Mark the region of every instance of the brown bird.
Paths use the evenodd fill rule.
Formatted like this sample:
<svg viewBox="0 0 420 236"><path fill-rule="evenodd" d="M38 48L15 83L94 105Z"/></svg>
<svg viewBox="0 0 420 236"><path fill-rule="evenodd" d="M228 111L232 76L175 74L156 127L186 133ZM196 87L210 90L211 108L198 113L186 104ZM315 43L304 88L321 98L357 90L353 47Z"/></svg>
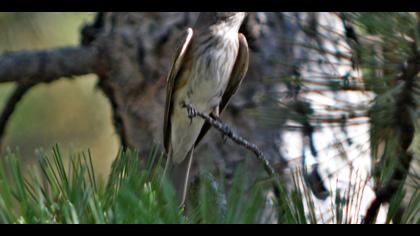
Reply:
<svg viewBox="0 0 420 236"><path fill-rule="evenodd" d="M167 80L167 92L164 123L164 146L168 156L164 174L173 182L177 195L177 202L183 207L185 201L192 158L194 148L209 130L210 126L201 119L190 119L190 112L185 108L185 104L189 104L199 111L208 114L217 119L226 106L232 96L237 90L247 72L249 57L247 39L238 31L246 15L244 12L202 12L199 16L193 29L188 28L184 35L181 47L179 47Z"/></svg>

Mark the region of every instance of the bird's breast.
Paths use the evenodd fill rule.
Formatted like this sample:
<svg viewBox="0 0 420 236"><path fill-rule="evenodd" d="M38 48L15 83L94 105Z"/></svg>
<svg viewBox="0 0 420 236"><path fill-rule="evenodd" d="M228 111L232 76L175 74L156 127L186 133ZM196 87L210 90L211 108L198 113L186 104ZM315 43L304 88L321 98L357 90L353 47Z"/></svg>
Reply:
<svg viewBox="0 0 420 236"><path fill-rule="evenodd" d="M238 49L237 43L233 40L228 39L224 41L219 39L217 43L204 52L195 56L196 60L192 62L192 66L193 70L191 72L188 85L188 98L193 103L201 103L208 104L211 108L219 104L230 78L231 73L236 59Z"/></svg>

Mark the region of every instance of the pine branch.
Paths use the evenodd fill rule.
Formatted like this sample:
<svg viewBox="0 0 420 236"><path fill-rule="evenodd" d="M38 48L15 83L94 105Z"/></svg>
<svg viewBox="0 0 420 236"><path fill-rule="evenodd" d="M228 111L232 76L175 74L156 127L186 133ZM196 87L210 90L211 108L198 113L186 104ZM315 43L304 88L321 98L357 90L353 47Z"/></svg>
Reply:
<svg viewBox="0 0 420 236"><path fill-rule="evenodd" d="M100 71L101 63L100 57L98 51L95 47L66 47L68 48L63 48L46 51L24 51L12 53L7 53L0 56L0 83L11 82L27 82L32 84L44 82L49 82L64 77L83 75Z"/></svg>
<svg viewBox="0 0 420 236"><path fill-rule="evenodd" d="M249 142L249 141L235 133L228 125L219 120L217 120L206 114L196 110L193 106L188 104L184 104L184 107L189 110L190 118L193 118L197 116L204 120L224 135L232 140L239 145L249 150L255 154L257 158L262 164L265 170L271 178L277 176L276 172L270 164L262 151L254 144Z"/></svg>
<svg viewBox="0 0 420 236"><path fill-rule="evenodd" d="M364 221L365 224L372 224L375 220L381 205L382 204L391 200L400 187L404 182L409 171L410 165L413 157L412 153L408 150L414 138L415 127L411 117L410 111L415 109L416 102L413 93L414 86L417 76L420 71L420 53L418 52L416 47L413 47L413 57L408 60L406 66L400 76L398 76L396 80L404 82L404 86L396 101L396 107L394 115L394 122L393 127L395 127L395 132L399 141L399 146L398 148L400 153L394 158L398 158L399 164L393 173L389 181L386 183L376 191L376 197L371 204L366 213Z"/></svg>
<svg viewBox="0 0 420 236"><path fill-rule="evenodd" d="M113 124L115 128L118 135L120 141L120 145L125 148L129 146L127 136L127 131L124 125L123 119L119 112L118 111L118 104L116 100L115 91L109 83L106 83L106 78L108 78L104 76L99 80L98 85L98 86L101 90L106 96L107 97L112 109L112 116Z"/></svg>
<svg viewBox="0 0 420 236"><path fill-rule="evenodd" d="M39 83L45 83L53 81L63 77L70 77L92 73L102 74L106 71L103 60L99 55L98 50L94 47L70 47L43 51L24 51L13 53L6 53L0 56L0 83L11 82L16 82L17 86L9 98L3 110L0 114L0 149L7 124L17 105L24 95L34 86Z"/></svg>
<svg viewBox="0 0 420 236"><path fill-rule="evenodd" d="M35 84L29 83L25 83L23 84L18 84L14 91L13 92L8 99L1 114L0 119L0 151L2 148L2 141L5 131L6 126L11 116L15 110L17 105L21 99L34 85Z"/></svg>

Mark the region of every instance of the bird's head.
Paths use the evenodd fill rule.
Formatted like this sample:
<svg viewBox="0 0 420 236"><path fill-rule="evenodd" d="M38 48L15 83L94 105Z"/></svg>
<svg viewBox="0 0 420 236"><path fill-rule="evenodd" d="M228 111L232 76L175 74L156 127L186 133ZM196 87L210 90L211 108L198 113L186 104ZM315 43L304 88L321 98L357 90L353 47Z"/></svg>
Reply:
<svg viewBox="0 0 420 236"><path fill-rule="evenodd" d="M199 29L204 28L209 28L213 26L217 26L222 25L230 27L238 30L246 16L246 12L201 12L198 18L196 23L195 28Z"/></svg>

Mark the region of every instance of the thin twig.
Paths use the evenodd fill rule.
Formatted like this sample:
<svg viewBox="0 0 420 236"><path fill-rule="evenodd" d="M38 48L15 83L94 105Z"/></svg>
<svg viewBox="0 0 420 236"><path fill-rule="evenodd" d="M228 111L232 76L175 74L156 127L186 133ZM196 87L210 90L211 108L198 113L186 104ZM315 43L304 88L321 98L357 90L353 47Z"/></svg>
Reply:
<svg viewBox="0 0 420 236"><path fill-rule="evenodd" d="M5 129L8 122L11 116L15 110L17 105L22 98L35 84L31 83L25 83L21 84L18 84L14 91L13 92L8 99L3 109L0 116L0 152L2 148L2 143L5 132Z"/></svg>
<svg viewBox="0 0 420 236"><path fill-rule="evenodd" d="M228 125L219 120L217 120L206 114L196 110L193 106L188 104L184 104L184 107L191 111L191 118L198 116L203 119L213 127L219 131L224 135L232 140L236 143L240 145L253 152L256 156L259 161L263 164L265 170L271 178L277 175L275 170L270 164L264 154L255 144L251 143L244 138L235 133Z"/></svg>

